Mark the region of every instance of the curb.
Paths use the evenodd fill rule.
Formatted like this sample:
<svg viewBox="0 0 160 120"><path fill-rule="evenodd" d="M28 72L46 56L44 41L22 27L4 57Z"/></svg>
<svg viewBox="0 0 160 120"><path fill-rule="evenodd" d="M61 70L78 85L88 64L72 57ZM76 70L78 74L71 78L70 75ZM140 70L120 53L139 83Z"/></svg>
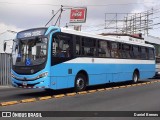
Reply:
<svg viewBox="0 0 160 120"><path fill-rule="evenodd" d="M65 96L64 94L60 94L58 95L54 95L53 98L61 98Z"/></svg>
<svg viewBox="0 0 160 120"><path fill-rule="evenodd" d="M29 99L24 99L19 102L23 103L33 102L37 101L36 98L31 98Z"/></svg>
<svg viewBox="0 0 160 120"><path fill-rule="evenodd" d="M78 92L78 94L87 94L87 91L81 91L83 92Z"/></svg>
<svg viewBox="0 0 160 120"><path fill-rule="evenodd" d="M97 90L88 90L88 93L92 93L97 92Z"/></svg>
<svg viewBox="0 0 160 120"><path fill-rule="evenodd" d="M20 102L17 101L11 101L7 102L1 102L0 104L1 106L5 106L17 104Z"/></svg>
<svg viewBox="0 0 160 120"><path fill-rule="evenodd" d="M39 97L38 100L44 100L51 99L53 97L51 96L45 96L43 97Z"/></svg>
<svg viewBox="0 0 160 120"><path fill-rule="evenodd" d="M67 93L66 96L75 96L76 95L75 91L74 93Z"/></svg>

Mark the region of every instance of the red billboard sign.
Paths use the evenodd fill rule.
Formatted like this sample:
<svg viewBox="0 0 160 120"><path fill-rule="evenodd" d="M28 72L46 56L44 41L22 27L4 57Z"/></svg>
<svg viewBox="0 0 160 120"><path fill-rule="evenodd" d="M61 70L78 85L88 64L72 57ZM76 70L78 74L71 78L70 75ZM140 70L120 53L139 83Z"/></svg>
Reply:
<svg viewBox="0 0 160 120"><path fill-rule="evenodd" d="M83 23L87 20L86 19L87 8L73 8L71 9L70 18L70 23Z"/></svg>

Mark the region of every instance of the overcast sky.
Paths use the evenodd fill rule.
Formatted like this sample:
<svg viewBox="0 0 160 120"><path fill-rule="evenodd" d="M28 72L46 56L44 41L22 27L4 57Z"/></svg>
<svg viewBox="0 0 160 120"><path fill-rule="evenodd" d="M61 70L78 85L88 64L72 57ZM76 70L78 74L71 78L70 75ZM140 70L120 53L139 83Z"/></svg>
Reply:
<svg viewBox="0 0 160 120"><path fill-rule="evenodd" d="M82 24L84 27L83 26L83 31L96 32L94 31L102 32L97 29L104 28L105 18L105 13L111 13L109 12L116 13L135 13L142 12L149 9L156 7L160 5L160 1L158 0L0 0L0 33L1 33L7 30L11 30L18 31L26 29L45 26L45 25L52 16L52 11L53 9L55 13L60 7L60 5L67 6L72 6L74 7L79 6L83 6L87 7L87 18L86 23ZM61 24L62 28L67 23L69 23L69 10L65 10L62 15ZM57 19L55 19L48 25L51 25Z"/></svg>

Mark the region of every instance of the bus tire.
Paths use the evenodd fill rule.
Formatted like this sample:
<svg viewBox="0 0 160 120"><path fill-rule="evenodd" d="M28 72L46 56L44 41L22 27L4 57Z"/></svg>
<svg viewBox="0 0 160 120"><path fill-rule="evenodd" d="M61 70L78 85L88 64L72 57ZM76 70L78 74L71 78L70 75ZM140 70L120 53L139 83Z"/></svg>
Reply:
<svg viewBox="0 0 160 120"><path fill-rule="evenodd" d="M80 73L80 74L77 75L75 81L75 91L78 92L82 91L86 89L86 76L85 75Z"/></svg>
<svg viewBox="0 0 160 120"><path fill-rule="evenodd" d="M132 79L133 83L137 83L139 80L139 75L138 71L134 71Z"/></svg>

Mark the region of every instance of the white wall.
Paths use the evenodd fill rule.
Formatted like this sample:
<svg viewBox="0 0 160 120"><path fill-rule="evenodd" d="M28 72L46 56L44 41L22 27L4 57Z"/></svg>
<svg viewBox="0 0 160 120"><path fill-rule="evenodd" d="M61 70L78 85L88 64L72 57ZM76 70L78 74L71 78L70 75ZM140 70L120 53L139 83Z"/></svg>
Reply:
<svg viewBox="0 0 160 120"><path fill-rule="evenodd" d="M12 52L12 48L13 40L16 36L16 34L14 33L8 32L6 32L0 35L0 53L4 53L3 48L4 41L7 42L6 51L5 53L11 53Z"/></svg>

